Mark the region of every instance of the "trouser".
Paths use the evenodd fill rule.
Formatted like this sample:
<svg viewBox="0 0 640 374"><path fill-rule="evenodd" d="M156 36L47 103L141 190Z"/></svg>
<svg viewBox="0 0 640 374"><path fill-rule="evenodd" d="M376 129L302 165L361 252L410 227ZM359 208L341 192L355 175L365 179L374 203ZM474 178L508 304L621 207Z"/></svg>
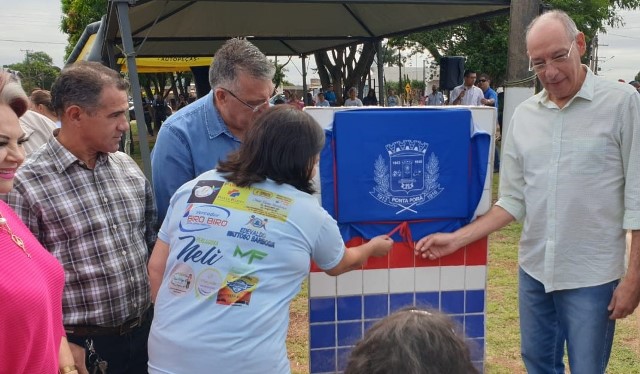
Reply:
<svg viewBox="0 0 640 374"><path fill-rule="evenodd" d="M147 344L151 323L151 318L147 318L141 325L122 335L116 335L104 336L100 335L88 336L79 336L67 335L69 342L85 347L85 361L88 367L90 362L96 359L89 350L86 343L88 341L93 344L95 350L95 354L103 360L107 362L107 374L147 374L148 362Z"/></svg>
<svg viewBox="0 0 640 374"><path fill-rule="evenodd" d="M570 368L572 373L581 374L604 374L609 359L615 327L615 321L609 319L608 305L619 280L597 286L555 291L546 293L541 282L537 281L520 268L519 273L519 304L521 339L521 354L528 373L533 374L564 373L563 359L565 342L566 342Z"/></svg>

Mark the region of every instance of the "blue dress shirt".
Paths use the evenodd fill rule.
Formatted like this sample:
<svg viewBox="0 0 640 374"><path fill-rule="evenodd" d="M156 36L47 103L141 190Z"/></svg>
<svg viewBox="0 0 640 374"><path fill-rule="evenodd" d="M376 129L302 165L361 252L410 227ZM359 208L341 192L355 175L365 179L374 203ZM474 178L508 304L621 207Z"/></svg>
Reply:
<svg viewBox="0 0 640 374"><path fill-rule="evenodd" d="M163 222L171 197L180 186L207 171L214 169L220 160L225 160L228 154L240 147L240 141L231 133L214 105L213 91L175 113L164 122L158 135L151 157L153 185L158 213L158 227Z"/></svg>

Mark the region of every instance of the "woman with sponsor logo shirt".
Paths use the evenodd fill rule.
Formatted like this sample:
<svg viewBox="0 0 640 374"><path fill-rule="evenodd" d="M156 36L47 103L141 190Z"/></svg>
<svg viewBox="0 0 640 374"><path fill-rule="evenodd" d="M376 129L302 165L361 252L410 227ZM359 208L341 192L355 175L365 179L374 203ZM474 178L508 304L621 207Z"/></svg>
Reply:
<svg viewBox="0 0 640 374"><path fill-rule="evenodd" d="M288 325L289 305L309 272L311 259L329 275L337 275L361 266L369 256L385 256L391 248L392 242L388 236L379 236L358 247L345 248L336 223L312 195L314 191L311 182L324 140L323 130L308 114L288 106L276 106L267 110L249 131L240 149L214 170L207 172L182 186L173 196L149 264L152 297L155 301L155 314L149 340L149 373L203 373L213 370L218 374L291 373L285 343Z"/></svg>

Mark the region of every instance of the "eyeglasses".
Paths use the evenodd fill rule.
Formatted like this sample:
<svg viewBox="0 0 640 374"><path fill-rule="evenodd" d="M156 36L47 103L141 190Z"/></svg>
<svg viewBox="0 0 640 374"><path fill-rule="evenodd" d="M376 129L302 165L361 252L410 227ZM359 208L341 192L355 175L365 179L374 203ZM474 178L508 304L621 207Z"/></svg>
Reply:
<svg viewBox="0 0 640 374"><path fill-rule="evenodd" d="M223 87L217 87L228 93L237 100L244 105L252 110L253 114L261 110L267 106L269 105L268 99L263 102L257 105L252 105L241 99L235 94L231 91Z"/></svg>
<svg viewBox="0 0 640 374"><path fill-rule="evenodd" d="M529 71L534 71L537 75L545 71L549 65L556 65L561 64L565 62L569 59L572 49L576 41L573 41L570 46L569 50L566 54L553 58L548 62L539 63L537 64L533 64L531 58L529 58Z"/></svg>
<svg viewBox="0 0 640 374"><path fill-rule="evenodd" d="M482 79L478 80L479 83L483 83L487 81L486 79Z"/></svg>

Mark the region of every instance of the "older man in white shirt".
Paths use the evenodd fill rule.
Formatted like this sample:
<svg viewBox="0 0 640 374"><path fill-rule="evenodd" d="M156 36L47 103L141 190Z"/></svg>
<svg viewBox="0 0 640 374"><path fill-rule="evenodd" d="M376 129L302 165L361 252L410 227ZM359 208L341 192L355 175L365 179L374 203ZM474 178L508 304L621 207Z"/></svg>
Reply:
<svg viewBox="0 0 640 374"><path fill-rule="evenodd" d="M624 318L633 312L640 300L640 97L631 86L608 81L593 74L580 60L587 47L584 34L578 31L574 22L562 11L551 11L535 19L527 30L527 48L530 59L530 70L535 72L544 89L517 107L508 128L503 147L499 200L488 214L454 233L431 235L419 241L415 249L422 256L435 259L453 252L459 248L505 226L516 219L524 221L519 251L519 303L522 357L529 374L564 372L563 356L565 341L572 373L600 374L605 372L611 350L616 319ZM629 263L625 276L625 230L632 230Z"/></svg>

